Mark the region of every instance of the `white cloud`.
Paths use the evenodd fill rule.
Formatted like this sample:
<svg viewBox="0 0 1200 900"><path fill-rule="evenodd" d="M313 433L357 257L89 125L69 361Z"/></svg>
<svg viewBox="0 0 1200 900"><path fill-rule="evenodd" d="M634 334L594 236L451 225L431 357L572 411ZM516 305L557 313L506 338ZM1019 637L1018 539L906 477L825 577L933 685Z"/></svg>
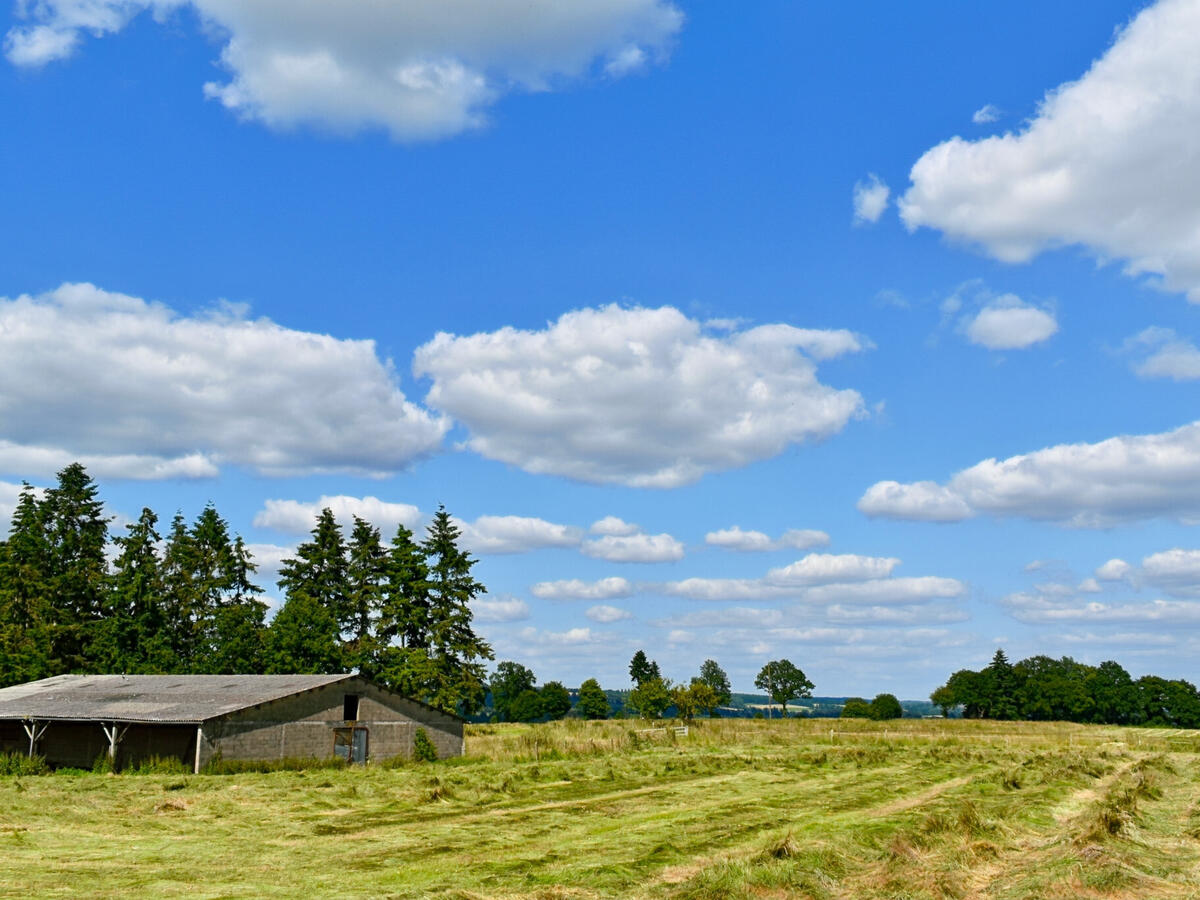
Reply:
<svg viewBox="0 0 1200 900"><path fill-rule="evenodd" d="M955 137L929 150L912 167L910 188L899 201L902 218L910 229L926 226L942 230L948 237L977 243L998 260L1024 262L1045 249L1080 244L1101 259L1124 259L1127 274L1159 276L1169 289L1187 292L1191 300L1200 301L1200 81L1200 53L1196 53L1195 36L1200 30L1200 5L1193 0L1161 0L1141 12L1082 77L1046 93L1035 117L1019 132L970 141Z"/></svg>
<svg viewBox="0 0 1200 900"><path fill-rule="evenodd" d="M901 562L897 559L856 556L834 556L813 554L792 566L772 570L763 578L736 579L694 577L657 585L663 593L695 600L734 602L773 600L792 600L811 606L825 606L841 604L870 605L897 604L920 605L932 601L958 598L966 594L966 585L957 579L933 576L890 577L891 571Z"/></svg>
<svg viewBox="0 0 1200 900"><path fill-rule="evenodd" d="M1077 588L1080 593L1099 593L1103 590L1097 579L1092 576L1081 581Z"/></svg>
<svg viewBox="0 0 1200 900"><path fill-rule="evenodd" d="M688 628L717 627L769 627L783 624L785 616L781 610L746 607L730 607L722 609L699 610L671 617L654 623L661 626L676 626Z"/></svg>
<svg viewBox="0 0 1200 900"><path fill-rule="evenodd" d="M630 596L634 593L634 585L624 578L613 576L593 582L587 582L575 579L535 583L530 589L534 596L542 599L561 600L596 600L622 598Z"/></svg>
<svg viewBox="0 0 1200 900"><path fill-rule="evenodd" d="M828 545L830 541L828 534L815 530L788 530L776 541L763 532L752 530L743 530L737 525L730 528L709 532L705 537L705 542L710 545L741 552L758 552L771 551L785 548L800 549Z"/></svg>
<svg viewBox="0 0 1200 900"><path fill-rule="evenodd" d="M929 481L904 484L893 481L881 481L871 486L858 501L857 508L866 515L939 522L955 522L970 517L973 513L965 500L951 489Z"/></svg>
<svg viewBox="0 0 1200 900"><path fill-rule="evenodd" d="M684 545L672 536L666 533L655 535L639 534L628 536L615 536L611 535L584 542L580 551L588 556L614 562L651 563L672 562L684 558Z"/></svg>
<svg viewBox="0 0 1200 900"><path fill-rule="evenodd" d="M1154 624L1186 626L1200 626L1200 602L1157 598L1147 601L1112 602L1048 595L1038 592L1022 592L1007 596L1003 602L1015 619L1026 623L1059 625L1083 622L1091 625Z"/></svg>
<svg viewBox="0 0 1200 900"><path fill-rule="evenodd" d="M815 586L806 591L803 597L804 602L814 604L906 604L921 603L935 599L948 599L960 597L966 592L966 586L957 579L933 576L885 578L854 583L838 583Z"/></svg>
<svg viewBox="0 0 1200 900"><path fill-rule="evenodd" d="M966 326L967 337L972 343L994 350L1023 349L1046 340L1058 331L1058 325L1053 313L1024 303L1016 295L1006 294L984 307Z"/></svg>
<svg viewBox="0 0 1200 900"><path fill-rule="evenodd" d="M855 184L853 191L853 200L854 224L865 224L878 222L887 206L891 189L872 172L865 181L860 181Z"/></svg>
<svg viewBox="0 0 1200 900"><path fill-rule="evenodd" d="M1142 560L1140 574L1145 583L1162 590L1169 595L1176 597L1200 597L1200 550L1188 550L1177 548L1148 555Z"/></svg>
<svg viewBox="0 0 1200 900"><path fill-rule="evenodd" d="M484 515L471 522L455 521L462 531L462 544L464 548L479 554L506 554L526 552L534 549L558 547L576 547L581 540L582 532L579 528L549 522L540 518L511 516L490 516Z"/></svg>
<svg viewBox="0 0 1200 900"><path fill-rule="evenodd" d="M597 605L589 608L586 612L586 616L593 621L602 624L609 624L632 618L632 614L627 610L608 605Z"/></svg>
<svg viewBox="0 0 1200 900"><path fill-rule="evenodd" d="M989 103L978 109L972 114L972 122L975 124L989 124L997 121L1000 117L1000 110L994 105Z"/></svg>
<svg viewBox="0 0 1200 900"><path fill-rule="evenodd" d="M585 645L593 642L597 637L589 627L579 627L560 632L547 631L531 627L526 627L519 632L523 640L534 645L543 646L549 645L568 646Z"/></svg>
<svg viewBox="0 0 1200 900"><path fill-rule="evenodd" d="M150 9L159 21L174 11L194 10L210 33L223 41L219 62L230 78L205 84L203 93L240 116L278 128L311 123L339 133L380 126L400 140L439 138L484 125L486 109L506 92L545 91L594 72L617 78L665 56L684 19L681 11L664 0L401 0L329 2L325 0L40 0L17 5L26 22L9 30L4 47L10 63L33 67L71 55L85 32L98 37L120 31L135 15Z"/></svg>
<svg viewBox="0 0 1200 900"><path fill-rule="evenodd" d="M1114 558L1109 560L1095 570L1095 576L1098 580L1107 581L1118 581L1126 578L1132 567L1124 560L1118 558Z"/></svg>
<svg viewBox="0 0 1200 900"><path fill-rule="evenodd" d="M1179 381L1200 379L1200 350L1190 341L1180 337L1170 328L1151 327L1125 341L1123 348L1126 352L1142 355L1142 359L1134 364L1133 369L1137 375L1148 378L1164 377Z"/></svg>
<svg viewBox="0 0 1200 900"><path fill-rule="evenodd" d="M16 508L17 502L23 489L23 485L0 481L0 542L6 539L11 527L11 518Z"/></svg>
<svg viewBox="0 0 1200 900"><path fill-rule="evenodd" d="M503 598L493 599L484 597L475 599L471 605L472 612L477 620L484 623L505 623L526 620L530 618L530 609L526 601L516 598Z"/></svg>
<svg viewBox="0 0 1200 900"><path fill-rule="evenodd" d="M770 570L767 575L767 581L778 584L815 584L854 581L882 578L890 575L892 571L901 561L897 558L870 557L853 554L817 554L813 553L787 566Z"/></svg>
<svg viewBox="0 0 1200 900"><path fill-rule="evenodd" d="M592 534L619 536L626 536L638 533L641 529L635 524L629 523L615 516L609 515L593 523L589 529Z"/></svg>
<svg viewBox="0 0 1200 900"><path fill-rule="evenodd" d="M268 528L285 533L300 535L310 533L322 508L329 508L343 527L349 527L355 515L369 522L382 531L385 538L390 538L400 524L414 531L421 525L424 516L417 507L409 504L388 502L373 496L357 497L342 495L323 495L315 502L306 502L284 499L267 499L252 521L255 527Z"/></svg>
<svg viewBox="0 0 1200 900"><path fill-rule="evenodd" d="M269 476L335 472L378 476L392 473L439 448L447 425L405 399L389 363L378 358L373 341L340 340L326 335L290 330L265 319L247 320L231 308L189 317L179 316L165 306L83 284L66 284L47 294L0 300L0 415L6 430L0 446L0 471L47 475L74 459L85 463L94 476L130 478L211 477L223 463L242 465Z"/></svg>
<svg viewBox="0 0 1200 900"><path fill-rule="evenodd" d="M1200 423L1193 423L1168 432L1147 435L1119 436L1098 442L1059 445L1001 460L987 459L954 475L947 484L880 482L867 489L857 506L866 515L930 521L955 521L980 513L1055 521L1078 527L1107 527L1117 523L1164 517L1189 520L1200 513Z"/></svg>
<svg viewBox="0 0 1200 900"><path fill-rule="evenodd" d="M587 482L668 489L693 482L709 472L735 468L777 455L793 444L830 437L863 411L862 397L855 390L836 390L817 381L815 364L802 350L820 358L866 348L867 342L847 332L814 331L774 324L717 336L676 310L610 307L569 312L540 332L509 329L463 337L441 333L415 352L414 373L433 379L426 402L459 420L471 433L465 445L476 452L538 474L553 474Z"/></svg>

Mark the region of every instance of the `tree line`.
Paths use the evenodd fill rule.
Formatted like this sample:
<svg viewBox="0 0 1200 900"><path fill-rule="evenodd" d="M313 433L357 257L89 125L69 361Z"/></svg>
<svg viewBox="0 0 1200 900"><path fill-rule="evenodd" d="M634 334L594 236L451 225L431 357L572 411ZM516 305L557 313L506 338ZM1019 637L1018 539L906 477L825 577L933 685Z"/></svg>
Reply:
<svg viewBox="0 0 1200 900"><path fill-rule="evenodd" d="M56 485L40 495L27 483L18 500L7 539L0 542L0 687L67 673L203 674L335 673L354 671L438 708L468 714L482 707L486 691L485 661L494 658L490 646L473 632L470 602L487 589L470 574L475 560L458 546L459 532L444 509L438 510L422 541L402 525L386 545L378 528L355 516L348 539L328 508L321 511L310 536L282 566L278 583L286 599L268 626L251 553L210 503L191 524L177 513L164 535L149 507L112 542L97 486L81 464L71 464L58 473Z"/></svg>
<svg viewBox="0 0 1200 900"><path fill-rule="evenodd" d="M1002 650L997 650L990 664L980 671L959 670L929 696L945 715L960 707L965 718L978 718L1067 721L1085 723L1200 728L1200 697L1195 686L1185 680L1170 680L1149 674L1135 680L1118 662L1106 661L1094 667L1066 657L1035 656L1012 664Z"/></svg>

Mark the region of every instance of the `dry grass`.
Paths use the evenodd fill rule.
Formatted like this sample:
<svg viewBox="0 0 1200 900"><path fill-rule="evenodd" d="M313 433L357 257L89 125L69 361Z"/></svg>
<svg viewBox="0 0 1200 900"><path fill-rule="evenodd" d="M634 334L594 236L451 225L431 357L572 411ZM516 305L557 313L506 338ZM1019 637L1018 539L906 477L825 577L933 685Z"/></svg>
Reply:
<svg viewBox="0 0 1200 900"><path fill-rule="evenodd" d="M386 768L213 775L0 777L0 896L603 898L1023 898L1200 896L1200 736L1186 733L1051 724L919 721L718 720L694 724L686 737L643 731L640 722L586 722L472 727L464 760Z"/></svg>

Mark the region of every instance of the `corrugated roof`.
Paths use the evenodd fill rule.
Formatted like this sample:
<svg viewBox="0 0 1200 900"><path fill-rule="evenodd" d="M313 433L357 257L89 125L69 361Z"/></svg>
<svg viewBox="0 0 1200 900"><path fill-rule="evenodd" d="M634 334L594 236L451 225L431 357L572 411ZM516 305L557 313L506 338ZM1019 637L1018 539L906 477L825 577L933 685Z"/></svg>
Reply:
<svg viewBox="0 0 1200 900"><path fill-rule="evenodd" d="M65 675L0 689L0 719L76 720L145 723L167 723L196 724L239 710L354 677L348 674L329 675Z"/></svg>

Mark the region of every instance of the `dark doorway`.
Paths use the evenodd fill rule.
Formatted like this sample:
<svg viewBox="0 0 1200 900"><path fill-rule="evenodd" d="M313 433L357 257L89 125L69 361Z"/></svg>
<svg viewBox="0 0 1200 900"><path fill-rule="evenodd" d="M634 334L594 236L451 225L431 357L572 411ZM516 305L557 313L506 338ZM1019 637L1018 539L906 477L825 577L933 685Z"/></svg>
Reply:
<svg viewBox="0 0 1200 900"><path fill-rule="evenodd" d="M368 730L364 728L334 728L334 751L336 756L353 764L365 764L368 754Z"/></svg>
<svg viewBox="0 0 1200 900"><path fill-rule="evenodd" d="M359 716L359 695L347 694L344 697L343 721L357 721Z"/></svg>

